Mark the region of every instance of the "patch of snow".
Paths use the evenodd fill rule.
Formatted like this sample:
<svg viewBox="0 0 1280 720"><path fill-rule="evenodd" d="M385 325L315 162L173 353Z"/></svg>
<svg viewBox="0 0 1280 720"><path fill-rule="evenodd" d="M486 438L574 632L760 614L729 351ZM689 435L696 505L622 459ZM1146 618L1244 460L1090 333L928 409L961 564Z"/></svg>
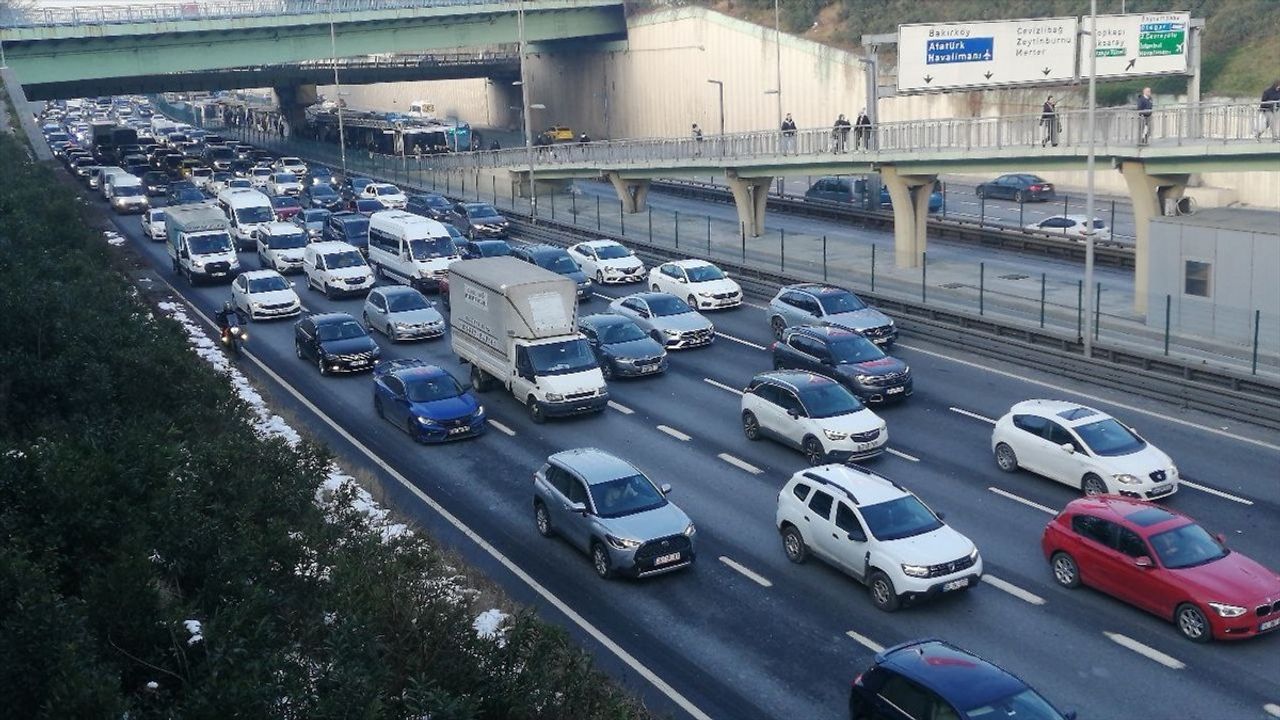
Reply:
<svg viewBox="0 0 1280 720"><path fill-rule="evenodd" d="M500 610L494 608L485 611L477 616L472 625L479 638L496 640L499 646L505 646L505 629L501 626L509 616Z"/></svg>
<svg viewBox="0 0 1280 720"><path fill-rule="evenodd" d="M150 681L146 684L146 688L153 691L159 689L159 684L155 681Z"/></svg>
<svg viewBox="0 0 1280 720"><path fill-rule="evenodd" d="M202 625L200 621L192 619L183 621L183 625L190 635L187 641L188 646L194 645L203 641L202 629Z"/></svg>
<svg viewBox="0 0 1280 720"><path fill-rule="evenodd" d="M111 231L107 231L103 233L108 243L114 246L121 246L126 243L126 239L115 232Z"/></svg>
<svg viewBox="0 0 1280 720"><path fill-rule="evenodd" d="M16 459L23 459L27 456L21 451L16 449L13 449L6 451L5 456Z"/></svg>

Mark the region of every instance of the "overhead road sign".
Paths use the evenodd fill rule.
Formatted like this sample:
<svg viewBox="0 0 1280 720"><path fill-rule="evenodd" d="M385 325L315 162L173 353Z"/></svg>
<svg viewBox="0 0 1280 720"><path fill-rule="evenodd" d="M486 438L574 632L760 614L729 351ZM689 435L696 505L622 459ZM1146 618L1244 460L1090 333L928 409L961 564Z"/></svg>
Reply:
<svg viewBox="0 0 1280 720"><path fill-rule="evenodd" d="M1073 17L999 21L901 25L898 29L898 90L904 92L968 89L1072 81L1076 75L1078 19Z"/></svg>
<svg viewBox="0 0 1280 720"><path fill-rule="evenodd" d="M1188 44L1190 29L1190 13L1172 12L1099 16L1097 20L1097 54L1096 71L1099 78L1159 74L1184 74L1188 72ZM1088 43L1086 38L1081 45L1081 68L1087 68ZM1083 30L1088 30L1089 22L1087 18L1081 20Z"/></svg>

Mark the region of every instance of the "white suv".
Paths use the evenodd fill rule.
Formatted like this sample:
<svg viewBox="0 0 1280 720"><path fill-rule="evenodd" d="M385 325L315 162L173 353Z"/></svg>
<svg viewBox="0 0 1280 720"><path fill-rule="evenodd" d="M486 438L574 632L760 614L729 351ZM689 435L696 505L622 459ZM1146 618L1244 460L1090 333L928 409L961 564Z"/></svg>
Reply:
<svg viewBox="0 0 1280 720"><path fill-rule="evenodd" d="M804 563L810 552L867 585L874 605L887 613L898 609L902 603L975 587L983 574L982 558L973 542L944 523L941 517L905 488L872 472L842 465L824 465L795 473L779 493L776 522L787 558L796 563Z"/></svg>
<svg viewBox="0 0 1280 720"><path fill-rule="evenodd" d="M740 410L744 433L749 440L757 440L767 435L801 450L812 465L870 458L884 453L888 438L886 424L843 385L827 377L802 371L777 371L757 374L743 393Z"/></svg>
<svg viewBox="0 0 1280 720"><path fill-rule="evenodd" d="M630 249L612 240L596 240L579 243L568 248L568 253L586 275L595 279L598 284L622 284L644 281L645 267Z"/></svg>

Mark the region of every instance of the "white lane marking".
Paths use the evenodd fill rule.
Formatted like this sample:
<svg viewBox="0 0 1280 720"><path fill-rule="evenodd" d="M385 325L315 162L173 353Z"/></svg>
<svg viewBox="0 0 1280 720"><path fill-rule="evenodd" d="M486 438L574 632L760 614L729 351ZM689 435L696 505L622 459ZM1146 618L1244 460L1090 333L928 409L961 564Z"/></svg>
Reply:
<svg viewBox="0 0 1280 720"><path fill-rule="evenodd" d="M1268 703L1263 706L1263 711L1274 717L1280 718L1280 704Z"/></svg>
<svg viewBox="0 0 1280 720"><path fill-rule="evenodd" d="M1104 635L1114 642L1170 669L1179 670L1185 669L1185 664L1175 658L1147 645L1122 634L1104 631Z"/></svg>
<svg viewBox="0 0 1280 720"><path fill-rule="evenodd" d="M988 490L996 494L1007 498L1027 506L1041 511L1051 515L1056 515L1058 512L1048 507L999 488L993 487L988 487Z"/></svg>
<svg viewBox="0 0 1280 720"><path fill-rule="evenodd" d="M716 332L716 335L730 341L738 343L761 351L766 350L766 347L747 340L743 339L720 332Z"/></svg>
<svg viewBox="0 0 1280 720"><path fill-rule="evenodd" d="M760 305L744 301L742 304L745 306L757 309L764 310L769 310L768 306Z"/></svg>
<svg viewBox="0 0 1280 720"><path fill-rule="evenodd" d="M1186 480L1180 480L1180 485L1191 488L1232 501L1246 505L1254 505L1253 501L1219 490Z"/></svg>
<svg viewBox="0 0 1280 720"><path fill-rule="evenodd" d="M954 412L962 415L968 417L994 425L996 421L983 415L952 406L949 409Z"/></svg>
<svg viewBox="0 0 1280 720"><path fill-rule="evenodd" d="M305 396L254 355L246 350L242 355L251 361L348 442L429 507L574 623L685 711L698 720L712 720L712 718L611 638L567 604L438 502L424 492L353 436L349 432L316 406ZM216 324L170 284L162 279L175 297L179 298L211 328L216 329ZM505 428L491 419L490 424Z"/></svg>
<svg viewBox="0 0 1280 720"><path fill-rule="evenodd" d="M490 418L489 420L489 424L508 436L514 436L517 434L514 430L502 423Z"/></svg>
<svg viewBox="0 0 1280 720"><path fill-rule="evenodd" d="M749 473L757 475L762 474L762 470L732 455L725 453L721 453L717 456L722 460Z"/></svg>
<svg viewBox="0 0 1280 720"><path fill-rule="evenodd" d="M887 453L911 462L920 462L920 459L908 454L892 448L886 448Z"/></svg>
<svg viewBox="0 0 1280 720"><path fill-rule="evenodd" d="M635 412L631 409L614 401L610 400L608 404L609 407L625 415L630 415Z"/></svg>
<svg viewBox="0 0 1280 720"><path fill-rule="evenodd" d="M772 587L772 582L767 579L726 556L720 556L719 560L726 565L743 575L749 579L765 588Z"/></svg>
<svg viewBox="0 0 1280 720"><path fill-rule="evenodd" d="M600 299L609 300L616 300L617 298L613 296L606 295L598 292L593 292L593 296Z"/></svg>
<svg viewBox="0 0 1280 720"><path fill-rule="evenodd" d="M896 346L977 369L1091 400L1107 404L1167 421L1280 452L1280 445L1242 436L1223 430L1109 399L1070 389L1051 383L1026 377L1015 373L997 369L927 350L915 346L898 343Z"/></svg>
<svg viewBox="0 0 1280 720"><path fill-rule="evenodd" d="M658 430L678 440L688 442L692 437L674 428L661 424L656 426Z"/></svg>
<svg viewBox="0 0 1280 720"><path fill-rule="evenodd" d="M881 645L861 634L851 630L846 632L846 635L873 652L878 653L884 650L884 646Z"/></svg>
<svg viewBox="0 0 1280 720"><path fill-rule="evenodd" d="M709 378L703 378L703 381L713 386L741 396L743 391L732 387Z"/></svg>
<svg viewBox="0 0 1280 720"><path fill-rule="evenodd" d="M998 577L987 574L981 579L996 588L1001 590L1015 597L1033 605L1044 605L1047 600L1035 594L1021 588Z"/></svg>

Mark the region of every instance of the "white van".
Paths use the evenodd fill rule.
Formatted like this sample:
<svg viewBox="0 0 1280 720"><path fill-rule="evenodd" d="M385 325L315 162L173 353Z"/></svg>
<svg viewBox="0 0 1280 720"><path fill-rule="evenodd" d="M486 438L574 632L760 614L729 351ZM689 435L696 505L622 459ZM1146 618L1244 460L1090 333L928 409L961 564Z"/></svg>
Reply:
<svg viewBox="0 0 1280 720"><path fill-rule="evenodd" d="M107 167L100 171L98 189L103 199L110 200L111 196L109 193L111 178L129 174L125 169L113 166Z"/></svg>
<svg viewBox="0 0 1280 720"><path fill-rule="evenodd" d="M449 232L440 222L401 210L373 212L369 225L369 262L378 274L401 283L430 288L437 288L440 280L446 276L449 264L460 259Z"/></svg>
<svg viewBox="0 0 1280 720"><path fill-rule="evenodd" d="M121 174L117 173L108 177L105 187L106 194L114 211L118 214L137 212L144 212L149 209L150 203L146 193L146 188L138 177L127 173Z"/></svg>
<svg viewBox="0 0 1280 720"><path fill-rule="evenodd" d="M323 291L330 298L367 292L374 284L373 274L358 249L344 242L326 241L308 245L304 251L303 268L309 288Z"/></svg>
<svg viewBox="0 0 1280 720"><path fill-rule="evenodd" d="M263 269L273 269L282 274L303 271L304 251L308 243L308 239L304 231L295 224L277 221L266 224L258 232L256 241L258 261Z"/></svg>
<svg viewBox="0 0 1280 720"><path fill-rule="evenodd" d="M252 189L228 188L218 194L217 203L227 217L231 228L231 233L239 250L246 250L256 248L256 234L265 224L275 221L275 213L269 198L265 194Z"/></svg>

